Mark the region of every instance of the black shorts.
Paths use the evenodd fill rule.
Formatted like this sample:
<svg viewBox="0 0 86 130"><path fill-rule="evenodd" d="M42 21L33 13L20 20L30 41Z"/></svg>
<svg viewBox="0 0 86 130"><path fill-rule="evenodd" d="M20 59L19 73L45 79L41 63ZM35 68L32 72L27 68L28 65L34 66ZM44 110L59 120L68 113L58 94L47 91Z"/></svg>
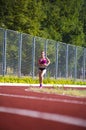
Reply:
<svg viewBox="0 0 86 130"><path fill-rule="evenodd" d="M39 68L39 70L43 71L44 70L47 68Z"/></svg>

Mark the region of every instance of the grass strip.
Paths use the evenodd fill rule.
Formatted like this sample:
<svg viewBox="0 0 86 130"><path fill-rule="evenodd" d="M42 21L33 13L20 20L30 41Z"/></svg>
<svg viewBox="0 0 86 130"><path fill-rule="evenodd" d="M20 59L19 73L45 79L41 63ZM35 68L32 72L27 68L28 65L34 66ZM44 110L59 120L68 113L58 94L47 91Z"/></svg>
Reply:
<svg viewBox="0 0 86 130"><path fill-rule="evenodd" d="M57 87L53 88L42 88L42 89L35 87L37 88L33 87L32 87L28 89L32 90L30 91L37 92L45 93L52 94L60 94L65 95L74 96L85 97L86 99L86 90L82 90L70 89L70 88L65 90L64 88L57 88L59 87L55 88Z"/></svg>

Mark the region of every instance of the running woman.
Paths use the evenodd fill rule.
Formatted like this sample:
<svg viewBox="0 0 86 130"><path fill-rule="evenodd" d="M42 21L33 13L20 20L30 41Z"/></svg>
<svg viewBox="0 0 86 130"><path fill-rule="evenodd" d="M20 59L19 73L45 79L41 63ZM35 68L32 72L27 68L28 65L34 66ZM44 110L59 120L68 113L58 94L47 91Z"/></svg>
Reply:
<svg viewBox="0 0 86 130"><path fill-rule="evenodd" d="M43 50L41 53L41 56L38 61L39 71L39 78L40 88L42 88L43 81L43 77L46 72L46 69L49 64L50 64L50 60L46 57L45 56L45 52Z"/></svg>

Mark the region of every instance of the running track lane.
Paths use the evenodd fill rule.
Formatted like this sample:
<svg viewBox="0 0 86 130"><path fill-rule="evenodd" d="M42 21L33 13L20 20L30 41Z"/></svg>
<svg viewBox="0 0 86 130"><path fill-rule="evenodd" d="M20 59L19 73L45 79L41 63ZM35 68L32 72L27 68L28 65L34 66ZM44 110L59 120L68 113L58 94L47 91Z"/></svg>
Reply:
<svg viewBox="0 0 86 130"><path fill-rule="evenodd" d="M79 104L79 97L78 99L74 98L73 99L68 97L58 96L60 95L54 97L54 95L44 94L29 92L30 91L26 92L25 89L26 88L20 88L18 87L17 89L12 87L11 89L7 88L6 87L3 92L3 88L0 89L0 130L41 130L45 130L43 129L50 130L58 130L56 129L63 130L85 130L86 128L86 104L85 100L81 99ZM67 100L65 102L64 98ZM52 99L53 100L48 100L48 99ZM36 99L34 98L35 96L36 98ZM56 99L57 97L57 101ZM59 101L58 99L59 97ZM75 103L74 101L75 99Z"/></svg>

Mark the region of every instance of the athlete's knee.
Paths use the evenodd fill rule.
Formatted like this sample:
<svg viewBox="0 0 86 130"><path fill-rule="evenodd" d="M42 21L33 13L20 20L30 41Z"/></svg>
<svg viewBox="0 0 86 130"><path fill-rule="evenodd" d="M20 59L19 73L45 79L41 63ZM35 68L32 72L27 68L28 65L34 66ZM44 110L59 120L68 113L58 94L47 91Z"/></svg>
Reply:
<svg viewBox="0 0 86 130"><path fill-rule="evenodd" d="M43 74L41 74L40 77L43 78Z"/></svg>

